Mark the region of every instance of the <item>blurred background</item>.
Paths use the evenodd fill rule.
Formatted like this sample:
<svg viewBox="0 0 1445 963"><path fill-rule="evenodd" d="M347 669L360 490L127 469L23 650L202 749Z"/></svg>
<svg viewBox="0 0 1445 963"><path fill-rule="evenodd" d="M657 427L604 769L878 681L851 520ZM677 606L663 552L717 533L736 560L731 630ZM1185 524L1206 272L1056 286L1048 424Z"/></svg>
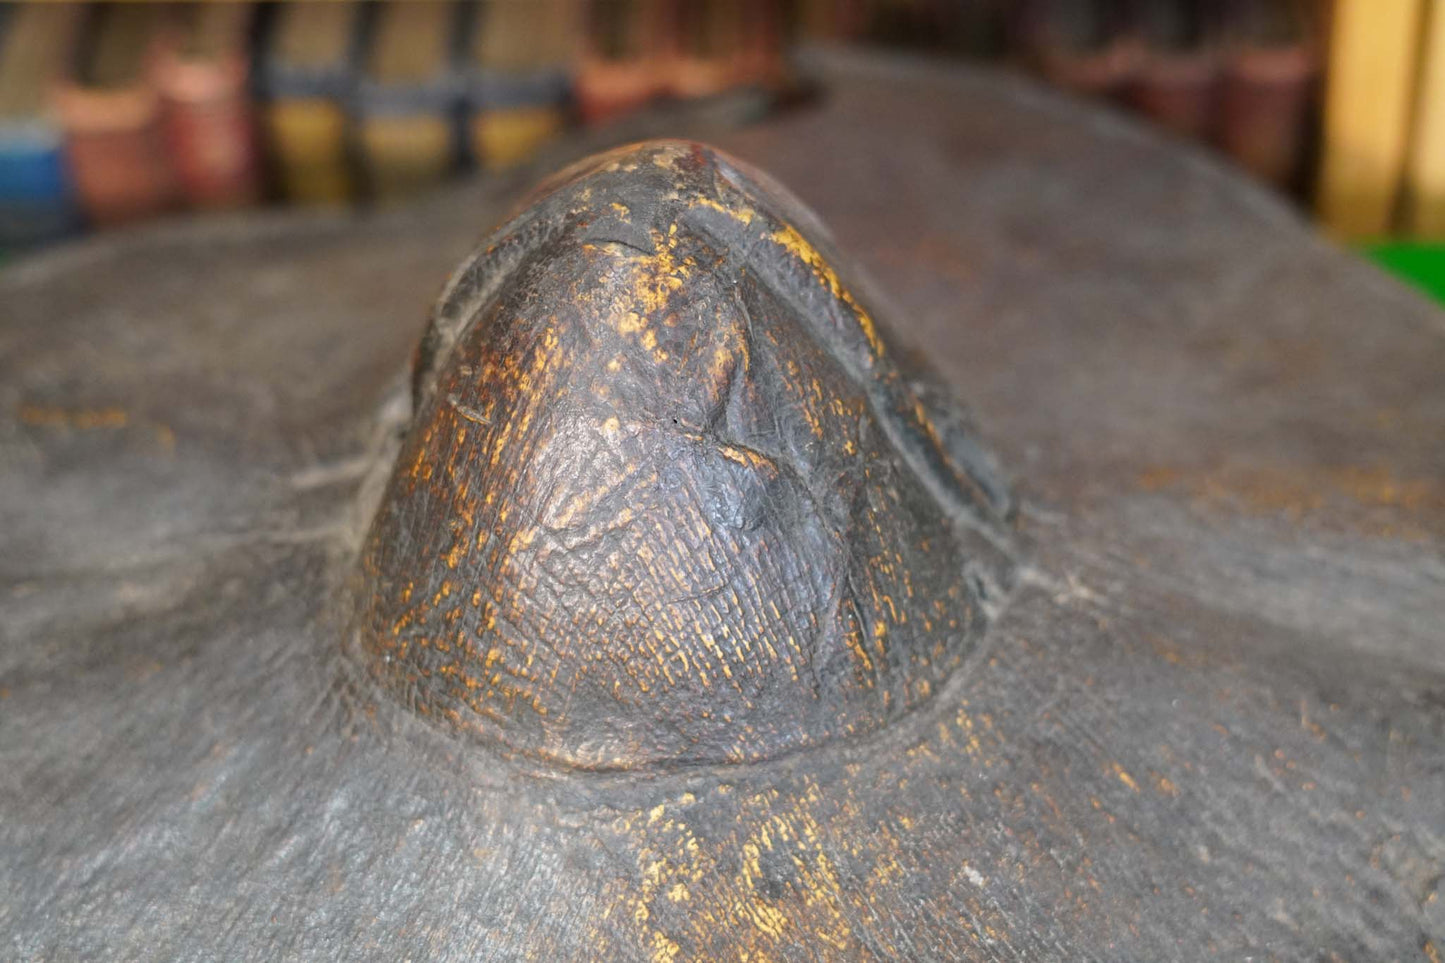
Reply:
<svg viewBox="0 0 1445 963"><path fill-rule="evenodd" d="M101 231L182 210L221 211L262 204L367 206L413 196L457 176L488 176L526 162L549 142L671 104L742 98L744 120L826 95L792 67L792 52L806 44L860 45L1026 72L1080 99L1133 113L1174 136L1213 151L1319 220L1324 229L1438 296L1445 290L1445 140L1445 0L444 0L311 2L78 3L18 2L0 5L0 259L87 231Z"/></svg>

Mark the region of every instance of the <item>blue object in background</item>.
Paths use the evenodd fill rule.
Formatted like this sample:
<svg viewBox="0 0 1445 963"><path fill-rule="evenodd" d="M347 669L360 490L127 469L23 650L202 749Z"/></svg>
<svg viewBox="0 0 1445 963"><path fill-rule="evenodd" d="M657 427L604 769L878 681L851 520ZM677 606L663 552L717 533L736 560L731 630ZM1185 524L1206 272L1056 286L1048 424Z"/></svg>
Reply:
<svg viewBox="0 0 1445 963"><path fill-rule="evenodd" d="M79 216L70 187L61 133L58 128L42 121L0 124L0 248L26 247L65 236L79 227Z"/></svg>

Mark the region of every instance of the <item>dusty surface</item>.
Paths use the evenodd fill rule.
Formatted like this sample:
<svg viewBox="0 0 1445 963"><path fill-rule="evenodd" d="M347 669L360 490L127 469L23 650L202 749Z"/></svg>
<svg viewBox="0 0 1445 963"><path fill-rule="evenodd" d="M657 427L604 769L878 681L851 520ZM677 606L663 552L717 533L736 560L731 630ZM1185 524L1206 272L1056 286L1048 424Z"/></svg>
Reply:
<svg viewBox="0 0 1445 963"><path fill-rule="evenodd" d="M456 274L422 343L413 418L362 553L354 655L374 681L407 710L493 751L583 770L635 770L755 762L877 731L926 704L977 646L1014 579L1017 562L1003 483L960 426L956 445L944 424L962 425L956 408L929 413L870 312L800 227L810 215L737 161L694 141L656 140L586 160L533 206L498 230Z"/></svg>
<svg viewBox="0 0 1445 963"><path fill-rule="evenodd" d="M1086 112L999 76L852 59L826 62L834 93L820 108L717 140L799 193L867 272L898 342L921 351L961 397L1012 481L1029 556L1010 604L933 700L875 733L764 762L634 775L572 774L503 762L357 691L341 656L349 579L406 410L406 371L430 304L448 274L515 200L516 190L459 191L421 207L362 219L264 215L219 226L175 225L77 245L6 269L0 290L0 929L12 958L897 959L1438 958L1445 950L1445 322L1437 309L1311 235L1290 213L1216 165L1114 117Z"/></svg>

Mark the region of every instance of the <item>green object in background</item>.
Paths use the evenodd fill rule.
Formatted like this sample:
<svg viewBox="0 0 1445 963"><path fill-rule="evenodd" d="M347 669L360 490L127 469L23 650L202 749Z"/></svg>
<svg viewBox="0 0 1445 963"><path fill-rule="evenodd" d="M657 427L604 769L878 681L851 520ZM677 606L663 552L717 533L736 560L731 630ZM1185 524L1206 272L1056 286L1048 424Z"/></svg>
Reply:
<svg viewBox="0 0 1445 963"><path fill-rule="evenodd" d="M1445 304L1445 244L1433 243L1386 242L1364 246L1362 250L1365 256L1392 274L1422 290L1437 302Z"/></svg>

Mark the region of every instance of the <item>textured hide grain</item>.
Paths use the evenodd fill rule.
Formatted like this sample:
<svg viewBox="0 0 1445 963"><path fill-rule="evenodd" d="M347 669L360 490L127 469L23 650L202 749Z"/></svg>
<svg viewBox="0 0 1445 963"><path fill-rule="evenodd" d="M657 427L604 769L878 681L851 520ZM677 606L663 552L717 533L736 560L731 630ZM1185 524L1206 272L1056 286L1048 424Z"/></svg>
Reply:
<svg viewBox="0 0 1445 963"><path fill-rule="evenodd" d="M1008 535L988 494L1002 487L974 452L951 453L897 365L878 322L796 223L813 219L709 148L666 142L613 153L585 164L495 235L458 274L437 313L418 372L418 411L367 544L361 646L373 677L412 709L459 731L568 766L595 769L758 760L877 728L926 701L960 664L983 630L980 592L1001 590L981 562L1004 564Z"/></svg>
<svg viewBox="0 0 1445 963"><path fill-rule="evenodd" d="M1202 154L1004 75L861 56L815 60L828 97L756 127L707 135L749 167L667 146L645 170L606 172L625 153L570 172L518 206L530 182L466 186L414 207L346 216L275 211L94 238L11 263L0 274L0 959L250 960L1429 960L1445 954L1445 322L1439 309L1311 234L1296 215ZM789 648L766 634L801 615L766 604L783 591L817 606L820 625ZM765 170L820 214L836 244L807 216L753 170ZM690 618L702 627L647 636L643 624ZM938 601L961 630L920 630ZM631 502L636 519L591 543ZM877 321L873 347L852 303Z"/></svg>

